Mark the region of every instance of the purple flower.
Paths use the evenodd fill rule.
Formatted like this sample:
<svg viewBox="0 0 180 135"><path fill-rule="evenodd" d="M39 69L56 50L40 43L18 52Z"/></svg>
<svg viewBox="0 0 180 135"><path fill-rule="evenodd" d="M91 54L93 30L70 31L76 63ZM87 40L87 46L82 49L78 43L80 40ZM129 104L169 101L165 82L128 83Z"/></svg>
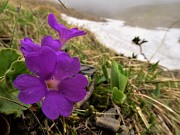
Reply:
<svg viewBox="0 0 180 135"><path fill-rule="evenodd" d="M24 40L20 40L22 45L20 49L22 52L25 58L29 53L40 51L38 50L42 47L45 46L47 46L54 50L55 51L57 52L55 53L62 53L60 50L62 46L62 45L58 39L52 40L54 39L50 36L46 36L42 39L41 44L41 46L40 48L40 45L36 44L29 38L24 38Z"/></svg>
<svg viewBox="0 0 180 135"><path fill-rule="evenodd" d="M57 54L56 51L58 47L56 49L57 42L53 40L53 44L49 44L49 42L53 38L49 37L45 37L42 41L42 47L40 48L35 45L30 39L24 39L24 41L21 41L24 46L28 43L27 47L22 47L23 54L26 55L25 59L26 65L30 71L37 75L23 74L17 77L14 82L15 87L20 90L19 96L18 97L20 101L26 104L30 104L37 103L42 101L42 111L48 118L53 119L57 118L61 115L66 117L70 115L73 109L73 103L81 100L85 97L86 93L85 89L88 83L87 79L83 75L79 74L80 68L80 63L78 58L74 57L75 58L71 58L66 52ZM35 46L40 49L36 50L31 46ZM55 46L51 45L55 44Z"/></svg>
<svg viewBox="0 0 180 135"><path fill-rule="evenodd" d="M40 48L40 46L39 45L34 43L30 38L24 38L24 40L20 40L20 41L22 45L20 49L24 56L25 56L29 53L31 52L35 52L39 50Z"/></svg>
<svg viewBox="0 0 180 135"><path fill-rule="evenodd" d="M48 24L55 30L59 33L60 38L60 42L63 44L68 40L74 37L81 36L86 34L86 32L79 30L77 29L79 28L75 28L69 29L67 28L63 25L58 23L54 15L53 14L49 14L48 19Z"/></svg>

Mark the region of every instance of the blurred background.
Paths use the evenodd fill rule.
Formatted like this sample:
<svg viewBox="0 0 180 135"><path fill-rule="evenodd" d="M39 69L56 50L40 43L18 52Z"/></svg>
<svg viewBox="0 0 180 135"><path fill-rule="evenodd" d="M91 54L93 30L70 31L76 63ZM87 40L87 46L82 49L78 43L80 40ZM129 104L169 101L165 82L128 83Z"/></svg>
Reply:
<svg viewBox="0 0 180 135"><path fill-rule="evenodd" d="M129 0L61 0L67 7L76 9L77 10L87 13L99 16L104 17L123 20L132 25L134 25L146 27L157 27L155 26L167 27L169 26L178 19L180 19L180 0ZM180 24L177 24L176 27L180 27Z"/></svg>

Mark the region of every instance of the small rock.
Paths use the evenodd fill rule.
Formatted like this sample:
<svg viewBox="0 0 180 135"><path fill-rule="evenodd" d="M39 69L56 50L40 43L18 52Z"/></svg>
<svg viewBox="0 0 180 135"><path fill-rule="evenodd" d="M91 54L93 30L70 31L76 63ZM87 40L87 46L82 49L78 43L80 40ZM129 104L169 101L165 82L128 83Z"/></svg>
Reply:
<svg viewBox="0 0 180 135"><path fill-rule="evenodd" d="M96 117L96 125L100 127L108 129L114 132L117 132L119 129L120 124L120 120L115 119L110 117Z"/></svg>

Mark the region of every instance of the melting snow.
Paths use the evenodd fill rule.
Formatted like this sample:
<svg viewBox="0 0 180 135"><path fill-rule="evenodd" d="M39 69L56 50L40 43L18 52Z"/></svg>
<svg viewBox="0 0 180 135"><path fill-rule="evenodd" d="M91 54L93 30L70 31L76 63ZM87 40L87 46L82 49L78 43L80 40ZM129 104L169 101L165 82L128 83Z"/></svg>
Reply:
<svg viewBox="0 0 180 135"><path fill-rule="evenodd" d="M167 28L159 28L152 30L147 29L138 27L135 27L124 25L124 22L119 20L105 19L108 21L106 22L97 22L86 20L82 20L67 16L64 14L62 14L62 18L65 20L70 24L74 24L78 26L83 27L93 32L97 39L104 45L109 48L110 48L118 53L122 53L126 56L132 56L133 53L138 55L138 59L144 60L143 59L145 58L140 54L140 50L139 47L133 44L132 45L132 40L135 36L139 36L141 38L139 39L144 39L148 41L149 42L142 44L143 52L150 61L154 63L160 60L159 64L169 69L180 69L180 29L172 28L168 30Z"/></svg>

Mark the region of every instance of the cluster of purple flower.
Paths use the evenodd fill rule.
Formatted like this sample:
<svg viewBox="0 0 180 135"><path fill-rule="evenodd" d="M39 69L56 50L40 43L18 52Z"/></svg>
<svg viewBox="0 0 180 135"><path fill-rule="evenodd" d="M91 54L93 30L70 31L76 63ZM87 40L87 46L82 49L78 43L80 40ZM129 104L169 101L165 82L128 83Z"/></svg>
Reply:
<svg viewBox="0 0 180 135"><path fill-rule="evenodd" d="M28 69L33 73L31 74L24 74L20 75L15 79L14 84L15 87L20 90L19 96L18 97L20 101L26 104L30 104L37 103L42 101L42 110L45 115L50 119L57 119L61 115L66 117L70 116L73 109L73 103L81 100L85 97L86 93L86 87L88 83L87 79L83 75L79 74L80 68L80 62L77 57L71 58L69 54L60 50L66 41L74 37L75 37L87 34L83 31L81 31L76 28L68 29L61 24L59 24L53 14L49 14L48 19L48 24L55 30L59 33L59 39L54 39L50 36L46 36L42 39L41 46L35 43L29 38L24 38L24 40L21 40L21 50L24 56L26 65Z"/></svg>

